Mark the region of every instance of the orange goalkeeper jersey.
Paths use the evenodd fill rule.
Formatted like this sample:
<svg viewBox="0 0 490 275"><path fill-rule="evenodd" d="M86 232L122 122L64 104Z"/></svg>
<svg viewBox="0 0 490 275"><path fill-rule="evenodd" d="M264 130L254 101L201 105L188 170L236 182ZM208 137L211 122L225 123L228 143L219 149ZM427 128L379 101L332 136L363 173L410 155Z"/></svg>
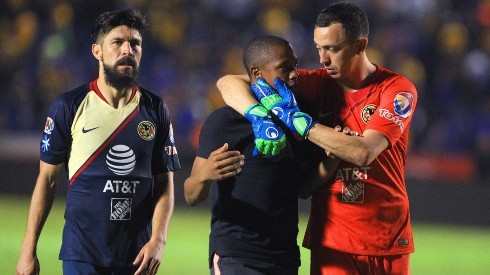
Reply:
<svg viewBox="0 0 490 275"><path fill-rule="evenodd" d="M409 136L409 128L417 100L417 91L411 82L399 74L377 66L377 70L366 87L355 92L344 92L328 74L324 68L312 71L300 70L300 80L296 92L300 98L314 98L319 91L305 88L315 86L312 82L323 82L331 96L343 98L344 103L340 111L340 116L343 126L361 134L368 129L376 130L386 137L390 145L369 165L362 167L343 161L340 164L333 183L316 193L312 198L311 212L303 245L308 248L323 246L349 253L363 255L389 255L410 253L414 251L414 247L410 219L409 202L405 184L404 172Z"/></svg>

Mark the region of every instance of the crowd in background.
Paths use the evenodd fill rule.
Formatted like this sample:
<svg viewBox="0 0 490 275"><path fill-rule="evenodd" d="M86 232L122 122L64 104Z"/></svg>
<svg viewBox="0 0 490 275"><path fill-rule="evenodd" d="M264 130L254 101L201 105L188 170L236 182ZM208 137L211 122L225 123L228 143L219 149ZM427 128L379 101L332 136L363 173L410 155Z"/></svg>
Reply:
<svg viewBox="0 0 490 275"><path fill-rule="evenodd" d="M43 127L48 106L59 93L70 90L95 78L98 65L91 52L92 39L90 35L92 24L98 14L106 10L132 7L140 9L147 17L149 27L144 37L140 79L142 86L162 96L170 109L179 148L184 151L193 152L199 127L213 109L225 105L214 84L223 74L243 74L242 51L247 42L257 35L267 33L284 37L290 41L299 58L299 67L313 69L321 67L312 37L312 30L318 11L333 1L261 0L168 0L162 1L140 0L82 0L60 1L26 0L4 0L0 5L0 132L39 132ZM366 10L371 26L368 55L373 62L404 74L415 84L418 90L419 101L411 128L411 151L438 154L464 154L473 156L479 167L479 177L490 180L490 39L490 0L359 0L354 2Z"/></svg>

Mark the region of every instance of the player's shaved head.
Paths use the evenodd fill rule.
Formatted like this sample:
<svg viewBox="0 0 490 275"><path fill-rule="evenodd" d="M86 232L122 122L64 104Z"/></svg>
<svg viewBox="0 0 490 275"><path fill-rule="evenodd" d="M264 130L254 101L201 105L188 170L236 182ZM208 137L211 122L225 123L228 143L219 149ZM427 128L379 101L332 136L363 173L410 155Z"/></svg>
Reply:
<svg viewBox="0 0 490 275"><path fill-rule="evenodd" d="M244 50L243 57L243 64L249 76L251 76L250 68L255 67L261 68L264 64L268 62L275 57L272 47L278 46L282 46L289 49L293 51L291 46L288 41L282 38L276 36L270 35L265 35L256 38L250 41L247 45Z"/></svg>

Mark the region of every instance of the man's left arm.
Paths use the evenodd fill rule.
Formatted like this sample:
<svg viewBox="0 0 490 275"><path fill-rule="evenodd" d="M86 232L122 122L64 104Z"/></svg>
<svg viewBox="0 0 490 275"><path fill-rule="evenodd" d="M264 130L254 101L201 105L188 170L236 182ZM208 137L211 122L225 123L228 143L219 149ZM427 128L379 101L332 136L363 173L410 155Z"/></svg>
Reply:
<svg viewBox="0 0 490 275"><path fill-rule="evenodd" d="M282 100L269 107L274 113L299 139L308 140L324 149L329 154L331 154L345 161L361 166L367 165L373 161L381 152L389 146L389 142L381 132L374 130L366 130L362 136L350 135L346 135L333 128L318 123L309 115L300 111L293 93L289 86L277 77L274 81L274 85L277 89L277 92ZM252 87L252 90L260 100L267 94L274 94L276 90L266 83L258 82L252 85L259 86L256 88ZM258 93L257 90L267 90L267 93Z"/></svg>
<svg viewBox="0 0 490 275"><path fill-rule="evenodd" d="M168 172L154 176L155 185L157 190L161 186L165 187L156 201L152 221L152 234L148 243L143 246L133 263L135 265L141 265L135 273L135 275L144 274L156 274L161 263L162 262L163 250L166 244L169 223L173 213L174 203L174 191L173 172Z"/></svg>
<svg viewBox="0 0 490 275"><path fill-rule="evenodd" d="M309 140L342 159L360 166L364 166L370 163L389 146L393 146L408 130L410 124L416 107L417 99L417 92L413 84L405 78L399 77L393 83L382 92L379 105L369 121L364 131L361 136L342 136L337 133L331 128L316 123L311 129L308 136Z"/></svg>
<svg viewBox="0 0 490 275"><path fill-rule="evenodd" d="M333 128L316 123L311 129L308 135L308 140L319 146L341 159L359 166L365 166L369 164L384 150L389 146L389 142L383 134L375 130L368 130L364 131L363 136L347 136L338 132Z"/></svg>
<svg viewBox="0 0 490 275"><path fill-rule="evenodd" d="M322 188L326 185L332 182L332 178L336 172L341 160L331 152L325 149L326 156L323 160L319 162L318 167L307 174L307 176L303 178L303 184L301 190L300 188L299 197L305 200L318 190ZM360 136L357 132L351 130L347 127L342 128L339 124L334 129L338 132L343 134L347 136Z"/></svg>

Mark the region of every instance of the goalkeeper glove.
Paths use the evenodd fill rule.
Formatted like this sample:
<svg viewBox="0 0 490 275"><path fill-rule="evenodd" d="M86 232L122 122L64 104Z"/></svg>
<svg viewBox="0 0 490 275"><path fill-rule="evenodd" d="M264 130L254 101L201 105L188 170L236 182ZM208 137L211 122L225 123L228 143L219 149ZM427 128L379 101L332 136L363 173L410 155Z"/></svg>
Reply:
<svg viewBox="0 0 490 275"><path fill-rule="evenodd" d="M260 155L273 158L279 158L283 149L287 147L290 149L287 145L287 140L284 132L281 127L276 126L272 120L269 111L260 104L254 104L247 108L244 115L252 124L255 137L255 148L252 155L256 157Z"/></svg>
<svg viewBox="0 0 490 275"><path fill-rule="evenodd" d="M274 88L273 88L262 78L258 78L256 82L257 83L251 84L251 88L253 92L259 100L262 105L268 110L271 110L273 106L281 102L282 98L281 97Z"/></svg>
<svg viewBox="0 0 490 275"><path fill-rule="evenodd" d="M252 84L252 90L262 104L263 101L267 109L271 110L274 115L275 115L290 129L297 139L306 139L310 130L317 122L313 120L311 116L300 111L294 96L289 86L279 78L274 79L274 84L279 93L266 82L263 78L259 78L256 83Z"/></svg>

